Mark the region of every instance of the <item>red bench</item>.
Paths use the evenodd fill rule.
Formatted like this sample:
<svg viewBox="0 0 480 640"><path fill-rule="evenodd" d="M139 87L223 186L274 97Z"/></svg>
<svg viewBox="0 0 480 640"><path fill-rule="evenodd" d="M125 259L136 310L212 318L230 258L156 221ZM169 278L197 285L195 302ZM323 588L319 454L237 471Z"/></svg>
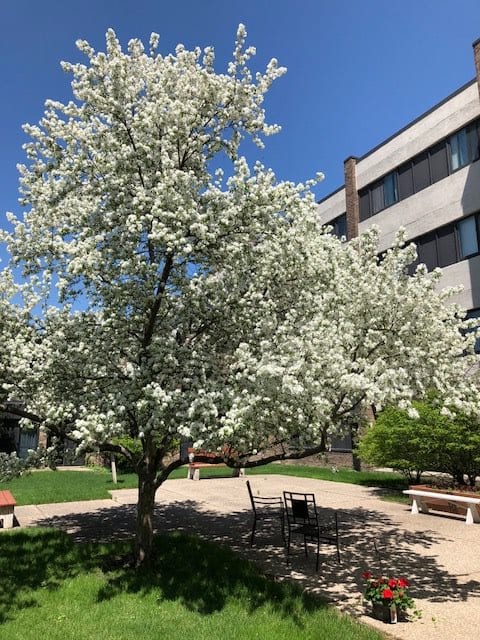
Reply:
<svg viewBox="0 0 480 640"><path fill-rule="evenodd" d="M10 491L6 490L0 490L0 520L1 526L5 529L14 527L13 526L14 509L16 502Z"/></svg>
<svg viewBox="0 0 480 640"><path fill-rule="evenodd" d="M188 453L190 461L188 465L187 474L187 479L196 480L200 480L200 469L204 468L227 467L226 463L216 463L216 464L205 462L195 462L194 460L195 454L200 455L205 458L216 458L218 454L201 450L196 450L193 448L188 448ZM232 468L232 477L243 477L245 474L245 468Z"/></svg>

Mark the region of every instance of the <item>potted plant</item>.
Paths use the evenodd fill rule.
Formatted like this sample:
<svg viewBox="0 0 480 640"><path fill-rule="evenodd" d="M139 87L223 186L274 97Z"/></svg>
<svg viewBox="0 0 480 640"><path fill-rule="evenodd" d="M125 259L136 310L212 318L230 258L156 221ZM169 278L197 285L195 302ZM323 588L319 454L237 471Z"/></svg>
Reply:
<svg viewBox="0 0 480 640"><path fill-rule="evenodd" d="M385 622L396 623L399 615L403 614L407 617L420 617L421 613L415 607L414 601L408 593L409 581L402 577L398 578L377 576L379 577L374 577L371 572L365 571L362 576L366 583L364 595L365 600L372 603L372 614L375 618L383 620Z"/></svg>

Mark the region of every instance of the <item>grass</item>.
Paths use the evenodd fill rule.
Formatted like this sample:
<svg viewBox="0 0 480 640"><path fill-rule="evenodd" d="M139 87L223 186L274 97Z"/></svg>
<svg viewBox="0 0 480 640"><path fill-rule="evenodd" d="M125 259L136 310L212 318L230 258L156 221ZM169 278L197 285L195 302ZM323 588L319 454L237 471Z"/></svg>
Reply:
<svg viewBox="0 0 480 640"><path fill-rule="evenodd" d="M303 592L297 585L269 580L251 564L228 550L194 537L181 535L161 536L156 539L155 559L148 568L136 572L121 563L129 551L128 543L78 545L64 533L51 529L27 529L1 533L0 542L0 640L91 640L99 638L103 640L157 640L161 637L179 640L194 638L201 640L291 640L313 640L320 637L335 640L381 640L385 636L339 613L324 602Z"/></svg>
<svg viewBox="0 0 480 640"><path fill-rule="evenodd" d="M120 475L118 484L114 486L110 474L103 470L73 471L57 471L43 470L33 472L0 485L0 489L9 489L15 497L18 505L40 504L110 498L109 490L120 488L133 488L137 486L137 476L133 474Z"/></svg>
<svg viewBox="0 0 480 640"><path fill-rule="evenodd" d="M375 487L393 490L398 490L406 488L407 484L404 478L399 474L388 472L373 472L367 471L361 472L345 469L341 469L335 472L328 468L317 467L298 465L289 465L272 464L254 469L248 469L247 474L254 473L262 474L266 473L287 475L346 483L355 484L370 487Z"/></svg>
<svg viewBox="0 0 480 640"><path fill-rule="evenodd" d="M110 498L109 489L137 488L137 476L133 474L119 474L117 485L113 484L110 473L105 470L94 469L86 471L42 471L34 472L0 485L0 489L9 489L19 505L39 504L97 499L106 499ZM350 470L341 470L334 472L330 469L298 465L289 465L272 464L247 470L247 475L264 474L278 474L355 484L379 488L383 499L408 502L408 498L400 492L407 486L403 477L398 474L382 472L357 472ZM212 467L201 469L201 478L225 477L231 475L230 469ZM182 468L174 471L169 478L174 479L186 477L186 469Z"/></svg>

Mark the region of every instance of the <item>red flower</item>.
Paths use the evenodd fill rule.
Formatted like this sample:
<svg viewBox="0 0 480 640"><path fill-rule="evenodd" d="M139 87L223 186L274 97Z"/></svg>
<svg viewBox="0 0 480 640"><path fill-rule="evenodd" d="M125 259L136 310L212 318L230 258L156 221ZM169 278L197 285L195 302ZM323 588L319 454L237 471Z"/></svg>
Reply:
<svg viewBox="0 0 480 640"><path fill-rule="evenodd" d="M391 588L395 588L397 585L397 580L394 579L390 579L388 582L388 586Z"/></svg>
<svg viewBox="0 0 480 640"><path fill-rule="evenodd" d="M369 580L372 576L371 572L367 571L366 571L362 574L362 578L366 580Z"/></svg>
<svg viewBox="0 0 480 640"><path fill-rule="evenodd" d="M393 592L389 589L384 589L382 595L383 599L393 599L394 596Z"/></svg>
<svg viewBox="0 0 480 640"><path fill-rule="evenodd" d="M398 586L402 588L409 586L409 581L404 578L399 578L398 581Z"/></svg>

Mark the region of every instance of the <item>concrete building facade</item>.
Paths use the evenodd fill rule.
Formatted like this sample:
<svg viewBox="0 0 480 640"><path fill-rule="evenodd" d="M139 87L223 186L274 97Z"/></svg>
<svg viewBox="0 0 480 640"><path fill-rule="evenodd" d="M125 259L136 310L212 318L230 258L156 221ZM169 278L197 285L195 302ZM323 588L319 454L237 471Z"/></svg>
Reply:
<svg viewBox="0 0 480 640"><path fill-rule="evenodd" d="M480 39L473 44L476 75L474 79L373 149L360 157L350 156L344 163L345 185L318 202L318 212L323 223L332 225L336 234L351 239L375 224L380 230L379 253L390 246L399 227L405 227L408 240L416 243L420 262L425 263L429 269L439 266L443 272L441 287L462 284L464 290L455 299L474 317L480 317L480 49Z"/></svg>
<svg viewBox="0 0 480 640"><path fill-rule="evenodd" d="M348 240L361 234L374 224L379 228L379 254L390 246L399 228L405 228L407 240L417 244L418 262L424 262L430 270L436 267L442 267L441 287L462 285L464 290L453 299L468 311L470 317L480 317L480 39L473 43L475 78L361 157L349 156L344 163L345 184L318 202L318 211L321 221L332 226L335 234ZM332 453L328 455L331 462L349 466L351 445L351 438L332 440Z"/></svg>

